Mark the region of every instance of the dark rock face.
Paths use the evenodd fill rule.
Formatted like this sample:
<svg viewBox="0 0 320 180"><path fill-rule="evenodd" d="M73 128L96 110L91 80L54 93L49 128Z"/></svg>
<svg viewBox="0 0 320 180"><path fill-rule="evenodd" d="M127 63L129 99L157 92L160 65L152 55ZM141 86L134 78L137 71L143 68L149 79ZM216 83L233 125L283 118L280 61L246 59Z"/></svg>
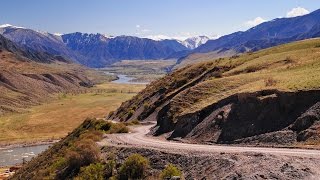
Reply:
<svg viewBox="0 0 320 180"><path fill-rule="evenodd" d="M191 141L209 143L248 143L252 142L257 143L270 143L291 144L297 141L305 141L311 138L315 138L319 137L319 131L320 125L319 121L320 117L320 91L283 92L272 90L258 91L260 92L236 94L211 105L197 112L178 117L174 120L164 113L157 118L157 135L165 133L172 132L168 139L179 138L184 138Z"/></svg>

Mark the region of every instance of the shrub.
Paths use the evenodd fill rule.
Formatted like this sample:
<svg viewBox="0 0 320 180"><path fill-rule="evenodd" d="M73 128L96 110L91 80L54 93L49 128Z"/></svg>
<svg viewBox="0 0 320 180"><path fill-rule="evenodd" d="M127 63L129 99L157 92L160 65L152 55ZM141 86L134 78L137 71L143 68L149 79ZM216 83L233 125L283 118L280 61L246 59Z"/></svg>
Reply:
<svg viewBox="0 0 320 180"><path fill-rule="evenodd" d="M144 177L148 168L149 168L149 161L145 158L142 156L138 154L133 154L127 158L121 167L120 166L119 175L120 179L140 179Z"/></svg>
<svg viewBox="0 0 320 180"><path fill-rule="evenodd" d="M97 164L90 164L89 166L83 167L81 169L79 174L76 179L81 180L104 180L105 178L105 165L104 165L100 163L95 163Z"/></svg>
<svg viewBox="0 0 320 180"><path fill-rule="evenodd" d="M271 78L266 79L265 82L265 86L268 86L266 87L271 86L275 86L277 83L278 82L274 79L270 77Z"/></svg>
<svg viewBox="0 0 320 180"><path fill-rule="evenodd" d="M105 166L105 176L108 177L112 177L113 175L114 170L116 165L116 162L114 160L111 160L107 161L107 162Z"/></svg>
<svg viewBox="0 0 320 180"><path fill-rule="evenodd" d="M289 56L288 55L284 61L286 64L293 63L295 62L293 58Z"/></svg>
<svg viewBox="0 0 320 180"><path fill-rule="evenodd" d="M140 124L139 120L136 119L128 122L124 122L124 123L126 126L139 125Z"/></svg>
<svg viewBox="0 0 320 180"><path fill-rule="evenodd" d="M102 132L96 130L94 131L90 131L86 133L80 135L80 139L89 139L95 141L95 142L100 140L102 136Z"/></svg>
<svg viewBox="0 0 320 180"><path fill-rule="evenodd" d="M150 105L146 102L143 104L144 109L148 109Z"/></svg>
<svg viewBox="0 0 320 180"><path fill-rule="evenodd" d="M110 130L113 123L111 122L105 121L101 121L101 122L97 124L95 128L98 130L105 131L109 131Z"/></svg>
<svg viewBox="0 0 320 180"><path fill-rule="evenodd" d="M218 78L222 78L223 77L222 72L218 71L220 72L215 72L213 75L213 77Z"/></svg>
<svg viewBox="0 0 320 180"><path fill-rule="evenodd" d="M181 177L182 173L177 167L172 164L168 164L165 169L161 172L160 177L162 179L169 179L175 176L177 176Z"/></svg>
<svg viewBox="0 0 320 180"><path fill-rule="evenodd" d="M129 131L128 127L123 123L112 123L110 130L106 132L111 134L118 133L128 133Z"/></svg>
<svg viewBox="0 0 320 180"><path fill-rule="evenodd" d="M139 125L141 123L136 119L130 122L134 125Z"/></svg>
<svg viewBox="0 0 320 180"><path fill-rule="evenodd" d="M131 109L128 111L127 118L128 119L133 115L135 111L132 109Z"/></svg>
<svg viewBox="0 0 320 180"><path fill-rule="evenodd" d="M100 159L100 149L99 149L94 141L90 139L84 139L75 143L75 150L80 154L81 154L82 163L86 164L84 165L89 165L89 164L94 162Z"/></svg>
<svg viewBox="0 0 320 180"><path fill-rule="evenodd" d="M110 111L108 115L108 117L109 117L113 116L115 112L114 111Z"/></svg>

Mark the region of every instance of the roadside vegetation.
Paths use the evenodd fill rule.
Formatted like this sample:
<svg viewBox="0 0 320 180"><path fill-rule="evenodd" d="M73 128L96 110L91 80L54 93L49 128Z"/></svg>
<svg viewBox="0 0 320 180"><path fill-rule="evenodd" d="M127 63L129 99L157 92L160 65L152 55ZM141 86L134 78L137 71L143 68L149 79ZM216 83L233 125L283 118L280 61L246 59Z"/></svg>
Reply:
<svg viewBox="0 0 320 180"><path fill-rule="evenodd" d="M172 164L168 164L162 172L161 171L160 178L164 180L173 178L174 177L182 177L182 173L180 169Z"/></svg>
<svg viewBox="0 0 320 180"><path fill-rule="evenodd" d="M150 171L151 169L149 160L139 154L130 154L123 162L116 159L112 152L106 157L102 154L100 148L96 142L102 139L103 134L128 133L128 127L123 123L115 123L108 121L93 119L86 119L82 124L71 133L63 139L55 144L47 150L36 157L26 164L13 175L10 179L64 179L87 180L92 180L117 179L121 180L134 179L144 179L151 176ZM161 177L167 176L165 177L181 176L181 171L174 166L170 164L164 170L161 174Z"/></svg>
<svg viewBox="0 0 320 180"><path fill-rule="evenodd" d="M101 174L107 166L103 163L99 148L96 142L99 141L104 133L125 133L129 131L123 123L114 123L101 120L91 119L87 119L82 124L66 137L41 154L36 158L30 161L13 176L12 179L70 179L77 177L80 179L86 179L93 171L97 179L105 174Z"/></svg>

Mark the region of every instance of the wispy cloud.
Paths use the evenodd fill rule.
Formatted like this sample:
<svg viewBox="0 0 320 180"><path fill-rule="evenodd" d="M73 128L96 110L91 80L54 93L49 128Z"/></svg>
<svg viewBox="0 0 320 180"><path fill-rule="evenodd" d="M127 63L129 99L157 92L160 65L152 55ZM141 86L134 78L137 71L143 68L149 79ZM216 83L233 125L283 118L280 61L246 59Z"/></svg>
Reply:
<svg viewBox="0 0 320 180"><path fill-rule="evenodd" d="M248 20L250 21L245 22L245 26L249 27L253 27L258 25L262 23L268 21L266 20L261 17L257 17L252 20Z"/></svg>
<svg viewBox="0 0 320 180"><path fill-rule="evenodd" d="M297 7L295 8L294 8L288 12L287 13L286 17L295 17L305 15L310 13L311 12L306 9L301 7Z"/></svg>

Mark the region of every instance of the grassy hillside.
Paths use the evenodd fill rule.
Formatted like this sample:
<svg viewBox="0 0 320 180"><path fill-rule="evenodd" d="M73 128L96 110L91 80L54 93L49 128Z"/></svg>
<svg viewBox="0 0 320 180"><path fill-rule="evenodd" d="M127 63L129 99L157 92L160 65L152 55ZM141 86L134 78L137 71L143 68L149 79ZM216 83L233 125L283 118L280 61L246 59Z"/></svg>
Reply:
<svg viewBox="0 0 320 180"><path fill-rule="evenodd" d="M153 120L158 121L158 126L161 121L169 121L176 125L177 121L186 115L198 112L206 107L237 93L252 92L271 89L276 89L282 91L292 92L312 90L320 88L320 39L312 39L275 47L252 53L245 54L228 58L213 59L204 63L200 63L180 69L150 85L131 100L123 104L110 118L117 119L124 121L132 119L147 120ZM165 124L163 128L166 129Z"/></svg>
<svg viewBox="0 0 320 180"><path fill-rule="evenodd" d="M90 87L95 83L96 83L111 79L97 72L75 64L56 61L48 63L42 63L36 62L16 54L3 50L0 53L0 91L2 92L0 95L0 115L9 112L20 112L33 105L36 105L49 98L51 94L64 92L81 90Z"/></svg>
<svg viewBox="0 0 320 180"><path fill-rule="evenodd" d="M101 154L100 149L96 143L98 141L102 138L103 133L128 133L128 128L123 124L115 124L101 120L91 119L87 119L79 126L70 133L70 134L47 150L39 155L38 157L33 159L25 165L12 177L9 179L74 179L84 167L87 167L91 165L95 166L98 162L102 165L108 167L106 163L103 163ZM98 173L109 173L104 168ZM81 176L76 179L87 179Z"/></svg>

